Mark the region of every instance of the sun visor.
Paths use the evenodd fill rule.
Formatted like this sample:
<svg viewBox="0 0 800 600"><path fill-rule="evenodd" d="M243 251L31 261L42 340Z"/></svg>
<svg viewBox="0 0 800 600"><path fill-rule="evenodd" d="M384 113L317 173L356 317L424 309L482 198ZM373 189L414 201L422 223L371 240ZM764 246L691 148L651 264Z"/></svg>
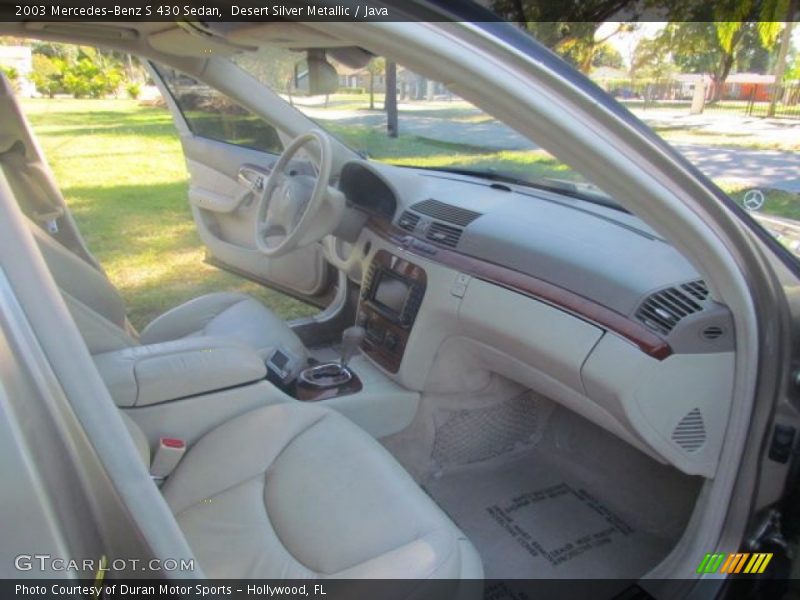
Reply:
<svg viewBox="0 0 800 600"><path fill-rule="evenodd" d="M226 37L231 42L237 44L260 46L273 46L302 49L311 48L328 48L348 45L348 43L308 25L295 22L283 21L279 22L253 23L243 24L235 29L227 32Z"/></svg>
<svg viewBox="0 0 800 600"><path fill-rule="evenodd" d="M191 57L207 57L211 55L218 55L229 56L245 50L251 50L255 48L230 42L225 38L215 35L208 31L191 26L187 27L184 22L178 27L153 34L148 37L148 44L157 51L178 56Z"/></svg>

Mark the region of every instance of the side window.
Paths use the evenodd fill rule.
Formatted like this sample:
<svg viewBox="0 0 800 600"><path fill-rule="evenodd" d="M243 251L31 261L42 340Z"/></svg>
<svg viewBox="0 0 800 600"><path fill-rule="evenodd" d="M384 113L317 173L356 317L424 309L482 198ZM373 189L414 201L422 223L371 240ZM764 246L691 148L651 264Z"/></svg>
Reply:
<svg viewBox="0 0 800 600"><path fill-rule="evenodd" d="M278 132L273 126L215 89L171 68L156 65L155 67L172 95L193 134L198 136L254 149L274 154L280 154L283 148Z"/></svg>

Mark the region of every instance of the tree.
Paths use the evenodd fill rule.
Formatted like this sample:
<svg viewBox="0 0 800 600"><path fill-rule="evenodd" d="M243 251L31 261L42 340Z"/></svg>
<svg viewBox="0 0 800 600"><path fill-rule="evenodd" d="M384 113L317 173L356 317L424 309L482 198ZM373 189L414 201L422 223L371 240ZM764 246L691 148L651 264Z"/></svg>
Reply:
<svg viewBox="0 0 800 600"><path fill-rule="evenodd" d="M14 67L0 65L0 70L12 84L19 80L19 74L18 70Z"/></svg>
<svg viewBox="0 0 800 600"><path fill-rule="evenodd" d="M302 55L282 48L264 46L256 53L247 52L236 56L235 62L250 74L276 92L285 91L291 103L292 98L291 94L293 86L295 73L295 67Z"/></svg>
<svg viewBox="0 0 800 600"><path fill-rule="evenodd" d="M381 75L385 73L386 69L386 60L382 57L378 57L371 59L367 66L367 69L369 73L369 109L374 111L374 84L376 75Z"/></svg>
<svg viewBox="0 0 800 600"><path fill-rule="evenodd" d="M794 60L789 65L785 71L784 78L785 81L800 81L800 52L797 52L794 57Z"/></svg>
<svg viewBox="0 0 800 600"><path fill-rule="evenodd" d="M395 139L399 134L399 125L397 99L397 72L396 63L392 61L386 61L385 66L385 96L384 105L387 115L387 135Z"/></svg>
<svg viewBox="0 0 800 600"><path fill-rule="evenodd" d="M658 80L668 79L675 69L675 64L671 54L663 49L658 39L641 39L637 44L632 55L629 70L629 74L632 81L639 78Z"/></svg>
<svg viewBox="0 0 800 600"><path fill-rule="evenodd" d="M600 67L608 67L618 69L622 68L624 64L623 58L619 51L613 46L606 42L599 46L592 59L591 65L593 68Z"/></svg>
<svg viewBox="0 0 800 600"><path fill-rule="evenodd" d="M101 98L115 92L123 81L123 75L116 58L105 55L97 49L88 47L82 47L77 61L68 65L63 75L63 82L65 90L76 98L90 97L95 98Z"/></svg>
<svg viewBox="0 0 800 600"><path fill-rule="evenodd" d="M566 0L562 2L554 2L550 0L492 0L490 5L493 12L504 19L515 23L524 29L533 32L536 27L540 31L537 39L551 49L561 38L565 37L565 32L559 30L560 26L580 23L597 26L617 15L624 9L634 9L637 3L630 0ZM556 37L548 38L541 35L547 28ZM631 11L629 20L635 20L635 13ZM565 16L569 16L569 22L565 22ZM566 35L575 35L574 30ZM584 29L579 33L585 33Z"/></svg>
<svg viewBox="0 0 800 600"><path fill-rule="evenodd" d="M32 56L32 71L30 78L37 90L41 93L53 98L55 94L65 92L63 79L67 68L67 64L65 59L57 57L52 57L44 54L34 53Z"/></svg>
<svg viewBox="0 0 800 600"><path fill-rule="evenodd" d="M635 7L637 3L630 0L566 0L566 2L554 2L550 0L492 0L491 7L494 12L506 20L514 22L544 45L558 53L585 73L590 72L593 65L594 57L611 37L633 26L629 23L621 23L609 34L597 39L597 31L603 22L618 16L624 8L630 11L626 16L631 22L636 19ZM569 21L564 20L565 16L569 16Z"/></svg>
<svg viewBox="0 0 800 600"><path fill-rule="evenodd" d="M632 30L633 25L629 23L617 23L615 28L611 32L597 38L599 23L573 23L566 28L562 28L563 38L554 45L553 49L563 57L573 64L582 72L588 74L595 65L604 58L613 61L618 58L618 65L622 65L622 58L618 51L608 44L608 40L619 33Z"/></svg>
<svg viewBox="0 0 800 600"><path fill-rule="evenodd" d="M726 80L737 63L750 66L765 59L762 48L768 50L774 46L781 29L780 21L786 13L788 0L723 0L718 2L673 4L672 21L662 33L661 40L665 48L673 53L676 64L686 71L709 74L714 84L714 101L720 98Z"/></svg>
<svg viewBox="0 0 800 600"><path fill-rule="evenodd" d="M713 92L713 100L720 100L725 82L740 58L753 55L753 48L773 42L777 31L772 25L758 22L707 22L674 22L665 27L656 42L661 51L671 53L676 64L683 72L702 73L709 74L714 85Z"/></svg>
<svg viewBox="0 0 800 600"><path fill-rule="evenodd" d="M786 10L786 20L784 27L774 72L775 78L775 83L767 115L774 118L776 110L777 104L787 64L787 60L791 39L794 13L798 4L798 0L790 0Z"/></svg>

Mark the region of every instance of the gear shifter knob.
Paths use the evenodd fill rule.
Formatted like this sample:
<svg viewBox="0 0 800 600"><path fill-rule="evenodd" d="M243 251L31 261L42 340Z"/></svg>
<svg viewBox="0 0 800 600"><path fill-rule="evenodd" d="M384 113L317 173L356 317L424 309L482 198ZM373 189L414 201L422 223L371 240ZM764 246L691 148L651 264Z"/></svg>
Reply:
<svg viewBox="0 0 800 600"><path fill-rule="evenodd" d="M359 326L352 326L344 330L342 337L341 354L340 363L341 367L346 367L348 363L360 346L364 339L366 333L364 328Z"/></svg>

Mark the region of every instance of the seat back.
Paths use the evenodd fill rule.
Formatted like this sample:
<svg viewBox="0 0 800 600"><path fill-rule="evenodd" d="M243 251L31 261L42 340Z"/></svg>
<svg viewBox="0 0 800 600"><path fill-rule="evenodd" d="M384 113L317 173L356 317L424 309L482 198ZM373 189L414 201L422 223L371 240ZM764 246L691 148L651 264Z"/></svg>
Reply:
<svg viewBox="0 0 800 600"><path fill-rule="evenodd" d="M60 243L97 269L103 270L89 251L65 202L51 169L14 93L13 87L5 76L0 72L0 164L24 214L36 222L47 226Z"/></svg>
<svg viewBox="0 0 800 600"><path fill-rule="evenodd" d="M128 323L124 301L92 255L88 251L60 192L50 169L6 77L0 72L0 150L0 166L23 212L28 218L28 223L46 262L91 352L95 353L114 350L137 344L135 329ZM39 224L52 224L53 234L46 232Z"/></svg>
<svg viewBox="0 0 800 600"><path fill-rule="evenodd" d="M134 331L127 321L125 301L105 275L65 248L29 219L29 225L39 248L52 275L62 293L69 309L92 354L120 349L138 344Z"/></svg>

